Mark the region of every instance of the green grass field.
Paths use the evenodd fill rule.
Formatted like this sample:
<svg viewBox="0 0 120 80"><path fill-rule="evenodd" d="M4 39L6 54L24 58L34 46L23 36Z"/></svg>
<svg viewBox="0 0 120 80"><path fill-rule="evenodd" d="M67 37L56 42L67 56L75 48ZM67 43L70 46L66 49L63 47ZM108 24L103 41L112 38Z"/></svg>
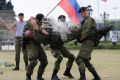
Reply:
<svg viewBox="0 0 120 80"><path fill-rule="evenodd" d="M120 80L120 50L94 50L92 54L92 58L91 62L93 63L95 67L102 79L103 80ZM13 71L11 70L15 67L14 66L10 67L0 67L0 68L3 72L3 74L0 74L0 80L25 80L25 74L26 72L24 68L24 65L22 54L21 55L20 70L18 71ZM52 56L50 52L51 51L46 51L48 58L49 63L43 76L45 79L46 80L50 80L54 64L55 59ZM2 60L8 63L9 64L13 64L15 63L14 58L14 53L16 52L12 51L14 52L4 51L0 51L0 60ZM62 80L71 80L69 79L68 78L63 76L63 72L64 72L67 59L64 58L61 64L61 68L58 74L58 75L61 79ZM74 64L72 68L71 72L75 78L76 79L71 79L74 80L78 80L80 76L79 75L78 68L75 62L74 63ZM86 72L87 80L91 80L93 78L89 71L87 69ZM38 64L35 68L34 73L32 76L32 79L35 80L36 80L36 75L38 67ZM76 56L78 54L78 50L71 50L72 53Z"/></svg>

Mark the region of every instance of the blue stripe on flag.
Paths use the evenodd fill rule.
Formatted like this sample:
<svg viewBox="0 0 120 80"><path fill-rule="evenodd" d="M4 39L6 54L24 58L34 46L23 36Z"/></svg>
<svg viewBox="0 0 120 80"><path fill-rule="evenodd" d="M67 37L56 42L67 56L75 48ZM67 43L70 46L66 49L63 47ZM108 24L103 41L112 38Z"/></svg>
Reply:
<svg viewBox="0 0 120 80"><path fill-rule="evenodd" d="M81 13L78 13L80 7L76 0L69 0L70 3L73 7L74 8L78 18L79 18L80 21L84 20L83 19L81 15L79 14Z"/></svg>

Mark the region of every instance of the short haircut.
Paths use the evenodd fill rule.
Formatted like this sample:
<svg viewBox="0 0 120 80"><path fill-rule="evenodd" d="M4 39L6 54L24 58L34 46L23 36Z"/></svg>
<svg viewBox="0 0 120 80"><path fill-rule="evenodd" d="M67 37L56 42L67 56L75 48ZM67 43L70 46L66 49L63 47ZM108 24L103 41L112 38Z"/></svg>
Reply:
<svg viewBox="0 0 120 80"><path fill-rule="evenodd" d="M63 15L61 15L57 18L59 19L64 18L64 19L67 18Z"/></svg>
<svg viewBox="0 0 120 80"><path fill-rule="evenodd" d="M19 13L18 16L24 16L24 13Z"/></svg>
<svg viewBox="0 0 120 80"><path fill-rule="evenodd" d="M36 15L36 18L40 23L44 17L44 15L40 13Z"/></svg>
<svg viewBox="0 0 120 80"><path fill-rule="evenodd" d="M81 7L78 12L80 13L86 11L87 9L87 7Z"/></svg>

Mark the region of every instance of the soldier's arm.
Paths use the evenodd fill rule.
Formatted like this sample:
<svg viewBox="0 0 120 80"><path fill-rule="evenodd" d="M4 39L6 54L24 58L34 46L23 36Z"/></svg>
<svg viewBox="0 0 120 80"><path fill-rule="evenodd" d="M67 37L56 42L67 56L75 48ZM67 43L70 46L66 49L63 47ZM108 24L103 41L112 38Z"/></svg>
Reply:
<svg viewBox="0 0 120 80"><path fill-rule="evenodd" d="M17 21L16 23L16 21L10 26L9 30L10 28L10 32L11 31L16 28Z"/></svg>
<svg viewBox="0 0 120 80"><path fill-rule="evenodd" d="M8 31L10 31L10 27L9 26L4 20L0 18L0 21Z"/></svg>
<svg viewBox="0 0 120 80"><path fill-rule="evenodd" d="M38 24L37 24L35 19L31 19L31 21L30 21L33 29L33 33L34 39L38 42L42 42L43 40L43 36L39 31Z"/></svg>

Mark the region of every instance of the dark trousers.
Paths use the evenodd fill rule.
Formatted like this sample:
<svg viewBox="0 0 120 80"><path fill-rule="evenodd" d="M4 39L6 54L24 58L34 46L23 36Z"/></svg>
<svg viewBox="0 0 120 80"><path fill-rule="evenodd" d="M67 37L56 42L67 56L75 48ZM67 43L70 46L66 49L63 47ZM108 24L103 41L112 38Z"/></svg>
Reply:
<svg viewBox="0 0 120 80"><path fill-rule="evenodd" d="M15 52L16 50L15 57L15 61L20 61L20 57L21 49L22 47L23 56L24 61L28 61L28 58L26 48L23 46L22 45L22 37L16 37L15 40Z"/></svg>
<svg viewBox="0 0 120 80"><path fill-rule="evenodd" d="M38 75L42 76L42 74L43 74L48 63L47 57L46 54L41 46L42 45L38 45L31 44L27 45L28 57L28 58L30 62L28 66L28 68L26 74L27 75L32 75L33 73L33 71L38 62L37 60L41 61L40 62L40 65L38 71Z"/></svg>

